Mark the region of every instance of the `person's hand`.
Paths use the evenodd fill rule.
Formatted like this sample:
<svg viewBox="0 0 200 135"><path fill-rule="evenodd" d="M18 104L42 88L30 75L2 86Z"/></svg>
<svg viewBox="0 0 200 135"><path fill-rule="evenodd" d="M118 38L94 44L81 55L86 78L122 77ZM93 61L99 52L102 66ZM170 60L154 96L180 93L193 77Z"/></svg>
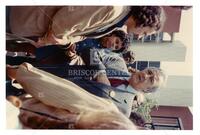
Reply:
<svg viewBox="0 0 200 135"><path fill-rule="evenodd" d="M135 73L139 71L139 70L136 69L131 67L128 67L128 71L131 73Z"/></svg>
<svg viewBox="0 0 200 135"><path fill-rule="evenodd" d="M18 66L16 66L6 65L6 73L8 77L12 80L14 80L16 78L16 74Z"/></svg>
<svg viewBox="0 0 200 135"><path fill-rule="evenodd" d="M67 49L65 53L68 58L72 60L72 59L76 58L77 54L76 49L76 44L71 44L71 46L70 44L68 48L67 46Z"/></svg>

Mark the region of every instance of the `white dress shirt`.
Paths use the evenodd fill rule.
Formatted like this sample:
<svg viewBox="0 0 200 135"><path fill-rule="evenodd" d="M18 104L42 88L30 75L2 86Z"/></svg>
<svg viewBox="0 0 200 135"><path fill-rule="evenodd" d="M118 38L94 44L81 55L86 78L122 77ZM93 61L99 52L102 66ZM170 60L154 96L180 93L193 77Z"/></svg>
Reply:
<svg viewBox="0 0 200 135"><path fill-rule="evenodd" d="M120 85L117 87L116 88L126 91L133 93L135 93L136 96L137 92L133 87L129 85L128 86L121 84L123 85ZM135 96L131 96L133 97L129 99L131 101L126 101L124 100L125 103L127 103L129 110L126 111L130 113L128 114L129 116L132 110L132 106L133 100ZM120 100L125 98L122 97L117 95L118 94L120 93L116 93L116 95L118 98L118 99L121 98ZM128 97L129 93L127 93L122 96L126 96L127 95Z"/></svg>

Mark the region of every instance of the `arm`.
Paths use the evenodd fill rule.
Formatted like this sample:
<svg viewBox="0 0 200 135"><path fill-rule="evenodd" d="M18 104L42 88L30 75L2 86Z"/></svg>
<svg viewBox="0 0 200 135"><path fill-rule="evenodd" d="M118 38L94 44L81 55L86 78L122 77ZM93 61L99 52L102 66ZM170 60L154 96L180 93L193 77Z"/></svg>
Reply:
<svg viewBox="0 0 200 135"><path fill-rule="evenodd" d="M89 93L77 85L73 83L72 82L61 78L46 72L33 67L33 66L27 63L23 63L25 64L20 65L18 69L15 69L16 74L15 77L17 81L21 84L25 91L31 95L45 104L48 105L55 107L69 110L73 112L78 112L87 111L95 109L106 109L108 105L109 106L114 107L113 110L118 109L113 106L106 100Z"/></svg>

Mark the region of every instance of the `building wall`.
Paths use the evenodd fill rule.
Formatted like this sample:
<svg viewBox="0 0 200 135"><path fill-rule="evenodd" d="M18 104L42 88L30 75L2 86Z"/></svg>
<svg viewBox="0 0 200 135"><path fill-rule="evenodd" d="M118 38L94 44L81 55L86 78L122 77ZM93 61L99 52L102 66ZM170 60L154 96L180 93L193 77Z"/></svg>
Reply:
<svg viewBox="0 0 200 135"><path fill-rule="evenodd" d="M147 95L156 99L159 105L176 106L192 106L193 104L193 77L191 76L169 76L168 79L166 86L164 88L160 89L156 92L153 94L152 94Z"/></svg>
<svg viewBox="0 0 200 135"><path fill-rule="evenodd" d="M136 43L132 43L130 49L133 50L136 56L136 60L141 61L162 61L184 62L185 60L186 48L184 44L179 41L176 41L172 43L170 42L164 42L158 43L154 42Z"/></svg>
<svg viewBox="0 0 200 135"><path fill-rule="evenodd" d="M179 33L176 33L174 39L177 40L181 41L186 47L187 50L186 53L185 61L181 62L175 62L171 61L171 62L162 61L161 66L161 68L165 69L168 74L171 75L186 75L192 76L193 72L192 70L193 66L193 50L192 52L193 44L193 40L192 42L193 36L193 24L192 13L193 15L192 7L191 9L184 11L182 11L181 19L181 23Z"/></svg>
<svg viewBox="0 0 200 135"><path fill-rule="evenodd" d="M182 123L184 130L192 130L193 128L193 117L189 109L187 108L189 107L179 107L165 106L161 106L156 109L155 107L152 111L151 114L153 116L162 116L177 117L181 118Z"/></svg>
<svg viewBox="0 0 200 135"><path fill-rule="evenodd" d="M163 6L163 8L165 12L166 20L165 19L165 24L162 31L165 32L170 32L168 33L175 32L179 32L180 25L181 15L181 10L179 9L174 8L167 6Z"/></svg>

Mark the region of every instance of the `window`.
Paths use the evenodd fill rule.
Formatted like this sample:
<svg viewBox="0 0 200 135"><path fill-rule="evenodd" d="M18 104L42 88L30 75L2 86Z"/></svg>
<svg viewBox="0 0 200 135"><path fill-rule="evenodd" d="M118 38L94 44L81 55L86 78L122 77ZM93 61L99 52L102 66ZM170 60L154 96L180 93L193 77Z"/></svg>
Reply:
<svg viewBox="0 0 200 135"><path fill-rule="evenodd" d="M150 123L146 123L145 126L146 128L154 130L183 130L182 122L180 118L176 117L172 117L158 116L152 116L152 122Z"/></svg>

